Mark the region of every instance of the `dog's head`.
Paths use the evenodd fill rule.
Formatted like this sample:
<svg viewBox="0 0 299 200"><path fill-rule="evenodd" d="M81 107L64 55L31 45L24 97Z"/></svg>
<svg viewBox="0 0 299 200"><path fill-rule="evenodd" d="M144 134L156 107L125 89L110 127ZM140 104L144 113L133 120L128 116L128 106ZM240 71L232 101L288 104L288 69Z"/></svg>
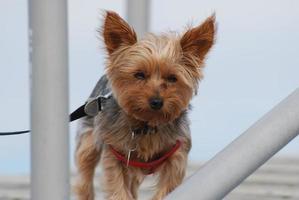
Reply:
<svg viewBox="0 0 299 200"><path fill-rule="evenodd" d="M215 27L215 16L208 17L201 25L188 29L181 37L173 34L166 34L158 36L150 34L138 41L135 32L118 14L108 11L105 16L104 24L102 30L104 41L108 54L106 72L114 94L120 107L130 116L139 120L147 122L151 125L156 125L169 122L179 117L182 112L186 110L193 95L197 88L198 83L202 76L202 69L206 55L214 43Z"/></svg>

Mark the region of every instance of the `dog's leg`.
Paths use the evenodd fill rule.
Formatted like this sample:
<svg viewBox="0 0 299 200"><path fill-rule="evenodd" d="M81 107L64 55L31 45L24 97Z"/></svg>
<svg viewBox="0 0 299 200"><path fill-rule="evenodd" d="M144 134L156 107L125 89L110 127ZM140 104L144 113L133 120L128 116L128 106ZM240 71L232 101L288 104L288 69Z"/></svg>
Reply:
<svg viewBox="0 0 299 200"><path fill-rule="evenodd" d="M105 188L106 195L106 199L111 200L132 200L134 199L131 193L129 188L130 184L129 177L127 173L128 171L123 166L114 156L109 150L110 149L105 149L103 153L103 161Z"/></svg>
<svg viewBox="0 0 299 200"><path fill-rule="evenodd" d="M101 152L101 148L97 148L95 144L95 141L93 136L92 131L85 133L81 136L79 145L78 146L76 152L76 164L79 172L79 176L80 178L78 182L77 180L75 187L75 191L78 196L78 200L94 200L94 196L93 179L95 171L96 166L100 158Z"/></svg>
<svg viewBox="0 0 299 200"><path fill-rule="evenodd" d="M187 164L187 153L182 151L178 151L167 160L163 165L159 171L159 180L157 186L157 191L153 198L153 200L159 200L163 199L166 195L172 191L180 184L181 184L185 175L186 168Z"/></svg>
<svg viewBox="0 0 299 200"><path fill-rule="evenodd" d="M131 180L130 185L131 183L130 188L131 192L134 199L138 199L138 191L139 187L144 179L144 175L140 173L140 175L137 171L133 171L132 174Z"/></svg>

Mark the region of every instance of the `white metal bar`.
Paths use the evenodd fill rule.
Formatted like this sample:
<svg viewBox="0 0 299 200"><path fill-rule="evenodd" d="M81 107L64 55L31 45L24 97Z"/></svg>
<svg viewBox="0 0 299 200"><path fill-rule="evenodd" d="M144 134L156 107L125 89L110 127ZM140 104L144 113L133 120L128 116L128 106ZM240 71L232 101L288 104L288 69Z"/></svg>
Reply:
<svg viewBox="0 0 299 200"><path fill-rule="evenodd" d="M150 5L150 0L127 0L127 16L129 24L134 27L135 30L138 36L144 36L147 31L148 31L149 27L149 23Z"/></svg>
<svg viewBox="0 0 299 200"><path fill-rule="evenodd" d="M31 200L69 200L69 155L68 114L68 70L67 15L67 0L29 0L29 19L30 43L31 52L30 56L31 66L31 76L32 80L31 87L31 128L32 132L31 139Z"/></svg>
<svg viewBox="0 0 299 200"><path fill-rule="evenodd" d="M258 121L243 134L235 140L206 164L197 172L180 186L165 199L168 200L172 199L179 200L190 200L194 199L199 200L219 200L223 198L232 190L237 186L247 177L263 164L289 142L299 134L299 88Z"/></svg>

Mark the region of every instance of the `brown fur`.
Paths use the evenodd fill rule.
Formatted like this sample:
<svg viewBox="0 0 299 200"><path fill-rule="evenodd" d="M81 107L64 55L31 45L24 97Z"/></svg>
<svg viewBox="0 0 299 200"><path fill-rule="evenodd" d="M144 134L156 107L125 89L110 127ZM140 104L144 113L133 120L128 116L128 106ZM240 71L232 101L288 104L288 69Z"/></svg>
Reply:
<svg viewBox="0 0 299 200"><path fill-rule="evenodd" d="M77 193L80 200L94 200L92 180L95 168L102 153L102 160L105 180L104 185L107 199L116 200L130 200L137 199L137 190L148 171L144 169L126 166L116 159L110 150L109 144L126 156L131 149L135 149L129 159L146 162L154 160L170 150L177 140L182 140L182 146L154 172L159 174L156 193L152 200L161 200L170 192L181 183L184 177L187 164L187 156L191 146L191 138L189 128L185 116L191 99L197 89L198 82L203 78L202 70L204 59L214 42L215 26L215 17L211 16L203 23L195 28L191 28L182 36L171 34L158 36L150 34L138 42L134 30L121 18L115 12L107 12L102 32L107 51L109 55L107 62L106 73L118 108L115 112L112 105L110 110L104 110L95 117L93 130L82 135L76 153L76 159L81 179L77 184ZM132 140L132 131L136 127L141 127L145 124L157 128L156 133L148 134L138 134ZM163 99L163 107L158 110L153 110L149 104L149 99L157 97ZM136 78L136 72L144 74L144 78Z"/></svg>

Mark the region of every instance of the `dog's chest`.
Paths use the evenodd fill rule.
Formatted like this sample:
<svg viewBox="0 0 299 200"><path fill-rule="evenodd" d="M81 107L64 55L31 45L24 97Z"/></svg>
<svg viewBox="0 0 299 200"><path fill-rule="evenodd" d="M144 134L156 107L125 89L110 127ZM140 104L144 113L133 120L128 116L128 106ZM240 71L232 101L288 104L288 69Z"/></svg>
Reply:
<svg viewBox="0 0 299 200"><path fill-rule="evenodd" d="M176 142L175 137L170 137L164 133L157 131L156 133L152 134L141 135L136 137L136 141L132 140L133 147L133 151L134 149L132 156L143 161L147 161L154 160L158 158L170 149L172 148L172 147L175 143Z"/></svg>
<svg viewBox="0 0 299 200"><path fill-rule="evenodd" d="M101 134L101 138L104 143L110 145L125 156L127 157L130 154L131 159L142 162L147 162L158 158L170 149L171 149L176 142L178 136L176 133L172 133L164 132L160 130L150 133L140 133L138 134L129 129L124 128L117 132L112 133L102 132Z"/></svg>

